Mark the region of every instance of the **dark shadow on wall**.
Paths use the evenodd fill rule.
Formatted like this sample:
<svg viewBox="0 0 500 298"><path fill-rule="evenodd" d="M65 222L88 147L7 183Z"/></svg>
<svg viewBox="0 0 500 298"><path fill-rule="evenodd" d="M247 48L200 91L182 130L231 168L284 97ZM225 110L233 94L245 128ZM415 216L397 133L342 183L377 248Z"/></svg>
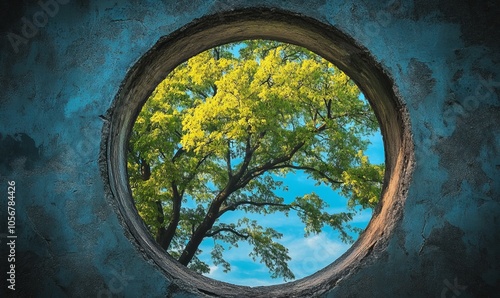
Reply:
<svg viewBox="0 0 500 298"><path fill-rule="evenodd" d="M0 1L0 32L6 32L16 23L21 19L30 1L24 0L16 1L12 1L6 0L8 1Z"/></svg>
<svg viewBox="0 0 500 298"><path fill-rule="evenodd" d="M33 166L36 161L40 159L41 151L41 146L36 147L35 142L31 137L24 133L18 133L13 136L9 135L2 135L0 132L0 174L12 172L14 163L21 162L25 170L33 169Z"/></svg>

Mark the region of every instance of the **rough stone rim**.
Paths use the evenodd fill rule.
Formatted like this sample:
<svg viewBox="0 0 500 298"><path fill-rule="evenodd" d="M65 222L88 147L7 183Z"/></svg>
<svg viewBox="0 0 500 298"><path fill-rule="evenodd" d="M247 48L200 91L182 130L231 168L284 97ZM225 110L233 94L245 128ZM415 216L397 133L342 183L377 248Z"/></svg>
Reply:
<svg viewBox="0 0 500 298"><path fill-rule="evenodd" d="M222 297L292 297L317 296L342 285L342 281L384 255L393 231L400 221L414 163L413 144L407 110L397 95L397 91L392 81L382 68L371 56L367 50L357 44L354 40L335 28L308 17L275 9L256 8L237 11L231 11L201 18L159 40L153 48L143 55L127 74L111 107L108 111L103 129L100 162L108 200L117 213L126 235L146 260L163 273L171 283L169 292L186 291L199 296ZM179 64L202 51L224 43L257 38L278 40L306 47L334 63L355 81L370 102L380 124L385 149L386 171L381 201L365 231L350 249L329 266L308 277L286 284L253 288L220 282L197 274L180 265L163 251L148 232L134 205L128 181L126 162L127 151L126 147L132 127L141 108L155 87Z"/></svg>

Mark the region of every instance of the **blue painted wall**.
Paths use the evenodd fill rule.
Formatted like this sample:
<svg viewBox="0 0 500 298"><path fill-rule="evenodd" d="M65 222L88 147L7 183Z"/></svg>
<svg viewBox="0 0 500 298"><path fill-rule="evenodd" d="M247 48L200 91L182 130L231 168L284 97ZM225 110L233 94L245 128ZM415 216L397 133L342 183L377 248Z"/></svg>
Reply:
<svg viewBox="0 0 500 298"><path fill-rule="evenodd" d="M423 296L460 297L494 296L500 294L500 66L499 5L492 1L457 3L453 1L351 1L347 0L283 1L148 1L144 0L114 1L43 0L35 4L5 4L0 43L0 221L2 274L0 278L1 292L14 296L65 297L198 297L204 294L182 289L156 266L147 260L129 239L116 213L107 200L99 163L103 118L112 103L127 72L160 38L203 16L231 9L257 7L277 8L303 14L340 29L367 49L394 80L397 91L409 112L415 152L415 164L412 181L409 186L402 220L385 251L369 266L353 272L323 297L419 297ZM15 181L16 223L15 292L7 288L8 253L7 222L7 181Z"/></svg>

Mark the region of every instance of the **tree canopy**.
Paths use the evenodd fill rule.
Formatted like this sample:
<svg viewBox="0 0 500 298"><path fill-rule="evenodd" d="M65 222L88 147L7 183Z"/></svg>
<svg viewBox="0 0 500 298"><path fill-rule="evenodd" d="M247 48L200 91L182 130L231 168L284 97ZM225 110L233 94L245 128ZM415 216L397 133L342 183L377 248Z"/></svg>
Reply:
<svg viewBox="0 0 500 298"><path fill-rule="evenodd" d="M244 216L236 222L224 222L221 217L225 213L240 210L249 213L267 214L296 212L303 223L305 236L321 232L322 228L328 226L340 232L343 241L352 241L349 223L358 208L372 208L377 204L381 189L384 169L384 164L371 164L364 152L369 144L368 137L378 130L378 123L367 101L360 97L360 91L354 82L334 65L308 50L297 46L274 41L254 40L214 47L193 57L173 70L151 95L138 116L130 137L128 161L128 174L137 210L155 239L168 253L182 264L202 273L209 273L209 264L198 258L200 243L206 238L212 238L215 243L211 253L213 263L229 271L232 267L224 258L224 250L241 242L248 242L253 248L250 257L263 263L268 267L272 277L280 277L289 280L295 278L287 264L290 259L287 248L279 243L282 234ZM324 184L339 192L348 199L346 212L331 214L324 211L329 201L314 192L295 198L283 198L277 194L277 190L286 190L287 186L279 178L295 171L302 171L319 184Z"/></svg>

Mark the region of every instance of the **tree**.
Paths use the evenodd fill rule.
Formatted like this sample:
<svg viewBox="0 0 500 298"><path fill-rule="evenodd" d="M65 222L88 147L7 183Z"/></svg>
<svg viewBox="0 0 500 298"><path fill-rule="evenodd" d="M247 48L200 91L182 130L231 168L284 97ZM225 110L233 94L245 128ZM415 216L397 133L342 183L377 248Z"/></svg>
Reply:
<svg viewBox="0 0 500 298"><path fill-rule="evenodd" d="M236 222L222 222L221 215L236 210L263 214L296 212L305 225L305 236L320 232L325 225L339 231L343 241L351 241L348 222L353 218L357 207L373 208L378 201L383 178L384 165L373 165L363 153L369 143L367 137L378 129L378 123L368 103L360 97L360 90L349 77L329 62L302 47L271 41L258 40L219 46L201 53L178 66L156 89L147 101L137 119L130 138L128 168L131 188L138 212L157 241L168 253L182 264L202 273L210 272L207 264L198 258L200 242L209 236L215 243L211 254L214 265L222 265L227 272L231 266L223 257L224 250L244 240L253 246L251 257L264 263L269 269L272 277L283 277L286 281L295 277L286 264L290 259L287 248L276 241L283 235L244 216ZM319 184L325 184L342 193L348 200L347 212L330 214L322 210L328 205L325 199L314 193L292 199L278 196L276 190L287 188L278 178L295 171L302 171Z"/></svg>

